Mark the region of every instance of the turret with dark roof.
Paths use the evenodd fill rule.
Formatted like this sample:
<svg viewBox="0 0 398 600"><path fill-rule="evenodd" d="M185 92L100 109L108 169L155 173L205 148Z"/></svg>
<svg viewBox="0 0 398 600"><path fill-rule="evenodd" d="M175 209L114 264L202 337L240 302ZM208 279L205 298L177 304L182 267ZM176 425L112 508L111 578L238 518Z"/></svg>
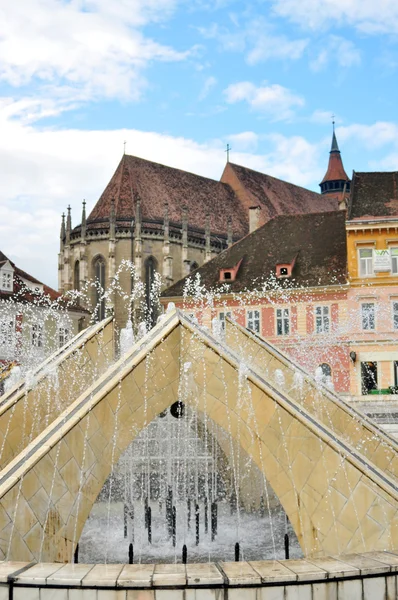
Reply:
<svg viewBox="0 0 398 600"><path fill-rule="evenodd" d="M348 198L350 190L350 180L344 168L333 123L333 133L328 168L326 173L320 185L322 194L326 196L335 198L340 202Z"/></svg>

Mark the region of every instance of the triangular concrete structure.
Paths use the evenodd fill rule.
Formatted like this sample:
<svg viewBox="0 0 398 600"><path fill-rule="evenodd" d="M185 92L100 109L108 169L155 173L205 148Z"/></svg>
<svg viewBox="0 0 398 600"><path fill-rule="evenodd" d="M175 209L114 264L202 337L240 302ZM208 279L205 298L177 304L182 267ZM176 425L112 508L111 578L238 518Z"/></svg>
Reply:
<svg viewBox="0 0 398 600"><path fill-rule="evenodd" d="M180 397L182 373L189 368L190 384L184 391L184 401L228 431L259 467L279 498L291 522L306 556L398 548L398 487L396 479L387 475L346 440L310 412L305 402L300 402L268 379L256 365L249 365L228 345L178 312L169 314L84 393L0 473L0 547L5 558L17 560L69 561L94 502L118 458L140 431L156 416Z"/></svg>

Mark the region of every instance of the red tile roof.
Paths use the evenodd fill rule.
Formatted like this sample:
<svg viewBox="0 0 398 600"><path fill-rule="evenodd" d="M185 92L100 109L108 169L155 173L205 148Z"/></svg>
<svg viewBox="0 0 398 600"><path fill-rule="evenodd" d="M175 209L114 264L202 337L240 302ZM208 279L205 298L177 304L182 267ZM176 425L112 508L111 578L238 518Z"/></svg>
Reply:
<svg viewBox="0 0 398 600"><path fill-rule="evenodd" d="M340 180L344 181L348 181L350 180L345 171L341 157L340 151L334 151L336 150L330 152L329 162L327 171L321 183L328 181L336 181Z"/></svg>
<svg viewBox="0 0 398 600"><path fill-rule="evenodd" d="M223 233L227 231L227 219L231 215L234 234L241 236L248 232L248 217L238 199L229 186L214 180L132 156L124 155L109 183L87 219L89 229L91 221L109 219L111 200L115 200L116 221L131 221L136 212L136 193L141 198L141 213L143 219L162 219L164 215L164 206L167 201L170 221L181 223L183 206L188 206L188 226L203 229L205 225L206 215L210 214L210 226L212 233Z"/></svg>
<svg viewBox="0 0 398 600"><path fill-rule="evenodd" d="M12 299L16 301L28 303L35 303L43 297L41 293L39 297L33 290L27 289L27 286L23 284L23 279L31 282L31 283L43 286L43 295L52 302L58 301L60 306L67 307L72 311L87 312L85 309L71 304L69 299L65 298L61 294L50 287L44 284L32 276L21 269L2 252L0 250L0 267L7 262L10 263L14 270L15 279L13 292L7 292L3 290L0 290L0 300Z"/></svg>
<svg viewBox="0 0 398 600"><path fill-rule="evenodd" d="M206 214L210 214L210 228L212 233L226 234L228 220L231 216L234 237L242 237L248 233L248 208L254 205L261 205L260 225L279 214L303 214L333 210L337 208L337 201L301 187L232 163L227 163L220 182L194 174L129 155L124 155L109 183L87 219L87 229L107 226L111 208L111 199L115 200L116 219L118 226L129 226L136 213L136 199L137 193L141 200L141 212L143 220L162 220L164 215L164 204L168 203L169 218L171 222L181 223L183 206L188 206L188 223L190 228L205 229Z"/></svg>
<svg viewBox="0 0 398 600"><path fill-rule="evenodd" d="M260 226L276 216L283 214L304 214L334 210L338 208L336 200L324 197L320 194L307 189L265 174L229 162L224 170L221 180L229 184L240 198L247 213L250 207L257 205L261 207L259 219Z"/></svg>

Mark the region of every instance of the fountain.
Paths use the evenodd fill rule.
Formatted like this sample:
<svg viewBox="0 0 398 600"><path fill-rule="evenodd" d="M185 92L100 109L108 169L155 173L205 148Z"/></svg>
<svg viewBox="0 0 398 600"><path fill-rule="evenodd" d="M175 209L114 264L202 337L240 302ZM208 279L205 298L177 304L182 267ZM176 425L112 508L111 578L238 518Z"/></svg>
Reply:
<svg viewBox="0 0 398 600"><path fill-rule="evenodd" d="M133 315L131 298L123 298L130 311L126 327L120 334L120 357L113 356L112 318L88 328L10 388L1 399L0 545L3 561L0 570L17 600L33 585L60 597L64 586L88 598L94 589L105 600L117 589L121 598L186 598L253 598L272 589L274 599L315 592L335 598L384 597L393 593L398 562L395 525L398 516L397 443L368 419L341 400L319 374L314 378L253 332L249 332L227 317L222 328L216 323L210 331L171 306L152 329ZM104 296L115 301L117 285ZM368 595L380 585L385 596ZM133 290L135 302L140 292Z"/></svg>

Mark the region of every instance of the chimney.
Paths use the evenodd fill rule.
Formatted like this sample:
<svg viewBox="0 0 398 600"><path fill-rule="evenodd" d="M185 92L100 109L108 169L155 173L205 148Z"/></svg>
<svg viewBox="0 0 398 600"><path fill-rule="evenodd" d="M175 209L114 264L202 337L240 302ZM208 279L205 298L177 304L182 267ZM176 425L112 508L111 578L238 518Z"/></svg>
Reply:
<svg viewBox="0 0 398 600"><path fill-rule="evenodd" d="M251 233L256 230L259 226L259 219L261 207L259 206L253 206L249 208L249 233Z"/></svg>
<svg viewBox="0 0 398 600"><path fill-rule="evenodd" d="M227 228L227 246L230 247L233 243L232 221L232 220L231 216L228 217Z"/></svg>

